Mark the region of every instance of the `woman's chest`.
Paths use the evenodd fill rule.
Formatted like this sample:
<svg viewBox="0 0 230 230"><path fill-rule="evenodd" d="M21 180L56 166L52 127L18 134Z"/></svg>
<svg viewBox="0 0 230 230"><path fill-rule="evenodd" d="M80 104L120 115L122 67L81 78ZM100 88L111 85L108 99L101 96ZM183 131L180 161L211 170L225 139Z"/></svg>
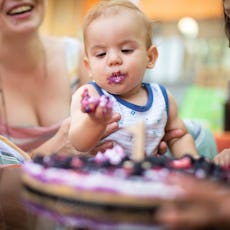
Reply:
<svg viewBox="0 0 230 230"><path fill-rule="evenodd" d="M37 79L35 75L33 79L29 77L26 80L25 76L19 80L5 82L3 85L0 96L0 109L1 120L9 125L14 126L48 126L53 124L59 121L68 116L69 112L70 101L71 95L69 82L68 78L64 72L60 73L52 73L52 75L48 75L46 79L38 78Z"/></svg>

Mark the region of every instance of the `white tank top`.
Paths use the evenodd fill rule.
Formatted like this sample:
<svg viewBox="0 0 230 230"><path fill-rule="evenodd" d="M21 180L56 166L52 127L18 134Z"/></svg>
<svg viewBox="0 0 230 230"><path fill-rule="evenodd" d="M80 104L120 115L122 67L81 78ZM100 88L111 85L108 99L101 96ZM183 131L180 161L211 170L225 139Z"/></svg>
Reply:
<svg viewBox="0 0 230 230"><path fill-rule="evenodd" d="M147 90L148 95L148 99L146 105L142 106L136 105L120 98L119 96L110 94L104 90L99 87L95 82L90 82L90 84L93 84L99 94L109 96L112 101L113 105L113 111L121 114L121 119L119 123L120 129L103 139L102 141L108 140L112 140L116 142L123 147L126 153L131 154L133 145L132 142L133 138L132 135L122 128L136 123L140 120L143 120L145 125L145 155L149 156L157 153L159 144L165 133L165 127L167 122L168 114L168 98L166 90L162 85L151 83L143 83L143 87Z"/></svg>

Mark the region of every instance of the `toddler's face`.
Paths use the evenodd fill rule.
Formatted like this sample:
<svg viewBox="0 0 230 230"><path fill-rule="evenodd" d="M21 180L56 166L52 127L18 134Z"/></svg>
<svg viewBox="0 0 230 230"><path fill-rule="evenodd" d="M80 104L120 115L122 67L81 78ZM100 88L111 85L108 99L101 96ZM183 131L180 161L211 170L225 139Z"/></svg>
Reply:
<svg viewBox="0 0 230 230"><path fill-rule="evenodd" d="M89 68L92 77L101 87L114 94L128 94L138 86L139 86L143 78L146 68L149 68L149 63L148 50L146 46L146 33L143 28L143 22L132 12L122 10L121 12L105 16L101 16L91 23L87 29L86 34L86 43L88 57L86 61L86 64Z"/></svg>

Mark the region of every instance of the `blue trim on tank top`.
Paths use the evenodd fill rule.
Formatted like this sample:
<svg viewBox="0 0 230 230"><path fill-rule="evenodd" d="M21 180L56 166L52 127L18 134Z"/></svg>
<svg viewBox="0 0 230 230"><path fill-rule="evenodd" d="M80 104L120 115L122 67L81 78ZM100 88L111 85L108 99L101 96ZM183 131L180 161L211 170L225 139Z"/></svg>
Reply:
<svg viewBox="0 0 230 230"><path fill-rule="evenodd" d="M168 95L166 89L163 85L159 84L159 86L162 92L165 102L166 105L167 117L169 112L169 108Z"/></svg>
<svg viewBox="0 0 230 230"><path fill-rule="evenodd" d="M91 81L87 83L93 85L100 96L104 95L104 94L100 86L94 81Z"/></svg>
<svg viewBox="0 0 230 230"><path fill-rule="evenodd" d="M146 88L148 95L148 99L146 105L142 106L136 105L125 100L116 95L112 94L111 95L115 97L118 102L131 109L136 111L143 112L147 111L151 108L153 101L153 93L149 83L142 83L142 86ZM92 81L88 83L91 84L95 87L95 88L99 94L99 95L103 95L104 94L100 86L99 87L95 81Z"/></svg>
<svg viewBox="0 0 230 230"><path fill-rule="evenodd" d="M142 83L142 86L147 90L148 98L147 103L143 106L136 105L125 100L124 100L118 96L117 95L113 95L116 99L119 102L125 106L135 111L143 112L147 111L151 108L153 101L153 94L152 90L150 86L150 84L146 83Z"/></svg>

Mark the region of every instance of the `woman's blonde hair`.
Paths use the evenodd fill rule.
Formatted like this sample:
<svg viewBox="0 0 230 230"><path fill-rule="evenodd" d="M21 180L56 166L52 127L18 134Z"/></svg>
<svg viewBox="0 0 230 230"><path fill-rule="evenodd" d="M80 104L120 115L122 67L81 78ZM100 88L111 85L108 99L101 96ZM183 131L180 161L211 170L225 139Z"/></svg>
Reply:
<svg viewBox="0 0 230 230"><path fill-rule="evenodd" d="M83 36L84 42L86 39L86 31L88 27L92 22L93 21L101 16L106 14L109 9L109 13L118 13L122 8L127 9L133 10L142 21L144 26L143 28L146 32L146 45L148 49L152 44L152 39L153 25L152 20L151 20L134 4L128 0L101 0L100 2L96 4L93 8L90 9L85 17L83 25Z"/></svg>

